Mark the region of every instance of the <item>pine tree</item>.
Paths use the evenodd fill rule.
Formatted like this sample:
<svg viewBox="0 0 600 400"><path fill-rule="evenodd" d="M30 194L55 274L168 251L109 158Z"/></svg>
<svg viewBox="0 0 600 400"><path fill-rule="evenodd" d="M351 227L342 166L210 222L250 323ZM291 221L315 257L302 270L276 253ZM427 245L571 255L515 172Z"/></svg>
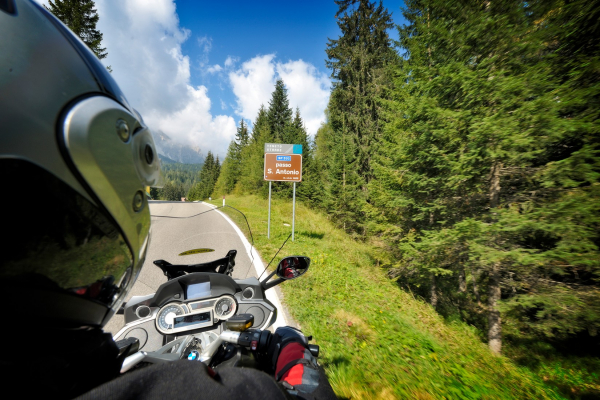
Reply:
<svg viewBox="0 0 600 400"><path fill-rule="evenodd" d="M285 132L289 125L291 125L293 112L289 105L287 90L282 79L278 79L275 85L275 89L272 94L267 114L268 118L270 131L275 143L290 143L285 141Z"/></svg>
<svg viewBox="0 0 600 400"><path fill-rule="evenodd" d="M336 0L339 7L336 17L342 34L337 40L329 39L326 51L328 58L325 65L332 70L333 86L329 107L329 123L332 127L331 144L331 159L327 163L332 192L328 194L329 204L329 211L336 213L337 220L348 230L357 231L364 235L366 231L364 210L368 197L367 184L373 178L372 160L377 151L381 134L380 113L380 101L385 95L384 88L388 79L386 66L396 58L387 32L392 26L391 16L385 8L367 0Z"/></svg>
<svg viewBox="0 0 600 400"><path fill-rule="evenodd" d="M96 9L94 1L90 0L49 0L49 7L43 6L58 18L74 32L94 53L100 60L107 56L106 48L102 48L101 45L103 34L96 29L96 25L99 19Z"/></svg>
<svg viewBox="0 0 600 400"><path fill-rule="evenodd" d="M226 156L221 167L221 173L220 173L212 193L213 197L216 197L231 193L234 189L238 179L239 179L239 169L240 165L235 160L235 141L232 141L229 146Z"/></svg>
<svg viewBox="0 0 600 400"><path fill-rule="evenodd" d="M240 121L240 125L237 129L236 136L234 140L232 152L231 157L231 173L235 175L229 180L232 180L234 187L237 182L241 173L241 169L244 164L245 166L245 161L243 158L244 153L244 149L248 146L250 142L250 138L248 128L243 119Z"/></svg>
<svg viewBox="0 0 600 400"><path fill-rule="evenodd" d="M213 169L213 174L212 179L214 183L220 174L221 170L221 166L220 161L218 155Z"/></svg>
<svg viewBox="0 0 600 400"><path fill-rule="evenodd" d="M242 157L246 153L245 149L249 144L250 139L247 126L242 119L237 130L235 139L230 144L226 156L221 167L218 180L217 180L213 194L216 196L231 193L234 189L241 176L242 168L246 163Z"/></svg>
<svg viewBox="0 0 600 400"><path fill-rule="evenodd" d="M240 179L240 188L244 191L251 193L258 193L265 196L268 192L267 186L264 181L264 144L275 142L271 133L267 110L262 105L255 120L248 144L241 153L242 163Z"/></svg>
<svg viewBox="0 0 600 400"><path fill-rule="evenodd" d="M248 127L245 123L243 119L241 120L240 121L240 125L237 129L236 134L235 141L238 153L240 153L243 148L249 144L249 139Z"/></svg>
<svg viewBox="0 0 600 400"><path fill-rule="evenodd" d="M160 191L159 197L161 200L174 201L181 201L181 199L185 193L181 185L172 183L173 182L168 181Z"/></svg>
<svg viewBox="0 0 600 400"><path fill-rule="evenodd" d="M209 151L199 174L199 181L190 190L187 196L189 200L203 200L211 196L213 192L220 173L221 168L218 157L215 159L211 151Z"/></svg>

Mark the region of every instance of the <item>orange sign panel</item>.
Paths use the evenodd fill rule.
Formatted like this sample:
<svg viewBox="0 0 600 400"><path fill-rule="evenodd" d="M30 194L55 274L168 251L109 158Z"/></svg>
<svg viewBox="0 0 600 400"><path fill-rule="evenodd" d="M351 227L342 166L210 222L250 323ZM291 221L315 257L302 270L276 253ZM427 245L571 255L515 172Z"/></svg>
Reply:
<svg viewBox="0 0 600 400"><path fill-rule="evenodd" d="M264 172L264 179L267 181L299 182L301 182L302 178L302 154L285 154L265 153Z"/></svg>

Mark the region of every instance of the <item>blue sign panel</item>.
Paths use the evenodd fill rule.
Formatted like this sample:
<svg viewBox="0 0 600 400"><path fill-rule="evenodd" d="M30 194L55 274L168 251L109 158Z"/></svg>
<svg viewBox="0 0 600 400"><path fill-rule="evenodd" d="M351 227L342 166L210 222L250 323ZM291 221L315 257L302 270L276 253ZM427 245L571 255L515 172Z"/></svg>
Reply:
<svg viewBox="0 0 600 400"><path fill-rule="evenodd" d="M293 154L302 154L302 145L294 144L293 147Z"/></svg>
<svg viewBox="0 0 600 400"><path fill-rule="evenodd" d="M291 156L276 156L276 161L291 161Z"/></svg>

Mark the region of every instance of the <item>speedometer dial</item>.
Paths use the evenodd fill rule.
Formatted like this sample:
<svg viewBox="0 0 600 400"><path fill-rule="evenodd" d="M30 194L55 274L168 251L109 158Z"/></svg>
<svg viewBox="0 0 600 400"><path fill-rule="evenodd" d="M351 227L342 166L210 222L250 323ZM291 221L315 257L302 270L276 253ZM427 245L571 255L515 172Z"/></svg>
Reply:
<svg viewBox="0 0 600 400"><path fill-rule="evenodd" d="M236 308L236 304L234 298L226 296L219 299L214 306L215 312L218 318L222 320L227 319L235 314Z"/></svg>
<svg viewBox="0 0 600 400"><path fill-rule="evenodd" d="M175 317L185 314L184 310L178 305L172 304L174 305L169 305L163 308L159 313L157 317L157 321L158 327L165 331L173 328L173 321Z"/></svg>

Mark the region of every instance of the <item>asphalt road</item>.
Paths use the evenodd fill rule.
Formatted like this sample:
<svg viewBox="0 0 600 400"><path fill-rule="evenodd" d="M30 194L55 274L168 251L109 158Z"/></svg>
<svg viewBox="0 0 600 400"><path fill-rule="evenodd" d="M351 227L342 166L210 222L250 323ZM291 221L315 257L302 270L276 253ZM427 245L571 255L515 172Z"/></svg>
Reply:
<svg viewBox="0 0 600 400"><path fill-rule="evenodd" d="M139 276L127 300L133 296L139 296L154 293L160 285L167 281L162 271L151 262L155 260L162 259L174 264L187 264L207 262L225 256L229 250L233 249L237 250L236 263L233 275L234 280L257 276L256 270L238 233L235 229L219 212L211 211L194 217L190 216L213 209L207 203L150 201L150 210L152 217L151 240L146 259ZM122 315L115 315L103 329L115 335L124 324ZM177 255L185 251L199 248L210 248L216 251L207 253L182 256ZM175 217L191 217L187 218L166 218L157 216ZM270 297L275 297L275 292L270 290L266 293L273 292ZM284 314L284 310L280 309L280 315ZM286 321L277 321L284 325ZM257 265L262 265L259 259Z"/></svg>

